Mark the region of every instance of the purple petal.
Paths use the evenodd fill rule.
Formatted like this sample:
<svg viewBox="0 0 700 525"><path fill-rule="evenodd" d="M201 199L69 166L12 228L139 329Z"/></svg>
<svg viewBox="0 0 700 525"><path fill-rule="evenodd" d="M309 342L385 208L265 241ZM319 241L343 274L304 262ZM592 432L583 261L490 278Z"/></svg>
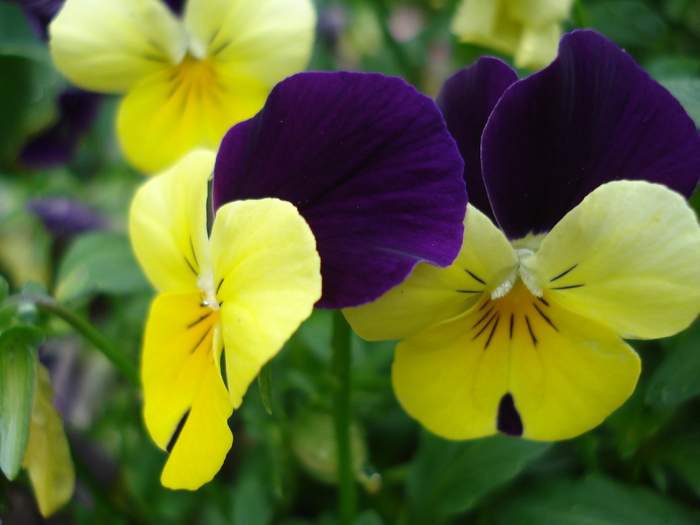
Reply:
<svg viewBox="0 0 700 525"><path fill-rule="evenodd" d="M460 155L434 103L400 79L361 73L303 73L289 78L275 87L262 111L255 117L232 128L224 138L216 162L213 195L215 208L236 199L275 197L292 202L308 222L315 235L322 261L323 295L317 306L325 308L339 308L359 305L374 300L404 279L419 260L445 267L457 256L461 244L466 200Z"/></svg>
<svg viewBox="0 0 700 525"><path fill-rule="evenodd" d="M687 197L692 194L700 176L700 137L692 121L670 93L653 80L613 43L593 31L576 31L564 36L560 44L559 57L547 68L511 86L496 105L482 136L482 166L485 183L498 224L510 239L521 238L530 232L539 233L548 231L592 190L609 181L622 179L645 180L664 184Z"/></svg>
<svg viewBox="0 0 700 525"><path fill-rule="evenodd" d="M102 229L107 229L111 227L109 220L101 214L87 207L78 201L65 197L50 197L30 200L27 204L27 208L41 219L49 232L56 237L67 238L86 231Z"/></svg>
<svg viewBox="0 0 700 525"><path fill-rule="evenodd" d="M48 168L68 163L73 157L81 140L90 129L96 117L102 95L75 89L64 91L58 98L59 115L58 120L53 126L26 143L20 153L20 157L23 163L34 168Z"/></svg>
<svg viewBox="0 0 700 525"><path fill-rule="evenodd" d="M10 2L21 6L28 18L31 26L38 36L44 39L48 39L47 32L47 27L52 19L62 6L65 0L10 0Z"/></svg>
<svg viewBox="0 0 700 525"><path fill-rule="evenodd" d="M436 102L444 115L448 130L456 142L465 164L464 176L470 203L495 221L482 177L480 152L482 132L493 109L505 90L518 80L517 73L501 60L490 57L482 57L475 64L458 72L446 81Z"/></svg>

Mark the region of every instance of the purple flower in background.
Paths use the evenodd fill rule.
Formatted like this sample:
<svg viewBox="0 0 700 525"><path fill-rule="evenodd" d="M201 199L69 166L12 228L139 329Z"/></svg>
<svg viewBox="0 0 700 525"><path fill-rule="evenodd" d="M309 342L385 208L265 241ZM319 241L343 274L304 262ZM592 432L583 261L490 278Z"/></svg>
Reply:
<svg viewBox="0 0 700 525"><path fill-rule="evenodd" d="M49 232L55 237L61 239L66 239L86 231L107 229L111 227L109 220L101 214L89 208L80 202L66 197L48 197L39 199L32 199L27 204L27 209L32 212L40 218Z"/></svg>
<svg viewBox="0 0 700 525"><path fill-rule="evenodd" d="M323 295L317 306L324 308L338 308L358 305L372 301L404 279L418 262L425 261L443 267L450 264L458 252L463 230L466 197L460 155L434 103L400 79L371 74L342 73L301 73L276 85L259 115L233 127L223 139L216 161L213 194L215 209L232 200L274 197L293 203L312 229L322 261Z"/></svg>
<svg viewBox="0 0 700 525"><path fill-rule="evenodd" d="M53 125L28 141L23 147L20 153L20 159L26 164L35 168L47 168L64 164L72 159L82 139L89 131L96 118L102 96L97 94L76 89L69 89L60 94L57 101L59 112L59 117Z"/></svg>
<svg viewBox="0 0 700 525"><path fill-rule="evenodd" d="M700 135L679 103L614 44L593 31L575 31L561 39L558 58L545 69L521 81L506 63L486 57L447 80L438 102L465 161L465 178L470 198L462 250L452 266L442 269L420 264L406 280L373 303L343 311L354 330L365 339L399 339L392 369L393 388L405 409L431 431L449 439L472 439L499 432L542 441L569 439L598 425L632 394L640 372L640 358L623 339L651 339L670 336L689 326L700 309L700 226L688 201L700 178Z"/></svg>

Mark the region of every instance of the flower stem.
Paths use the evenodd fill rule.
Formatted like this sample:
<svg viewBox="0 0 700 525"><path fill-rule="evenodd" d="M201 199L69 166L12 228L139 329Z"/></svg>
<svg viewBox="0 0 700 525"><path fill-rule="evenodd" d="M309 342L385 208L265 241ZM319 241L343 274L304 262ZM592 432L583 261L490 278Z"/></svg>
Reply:
<svg viewBox="0 0 700 525"><path fill-rule="evenodd" d="M336 440L339 488L340 492L340 509L341 521L343 525L350 525L354 522L357 502L357 495L353 467L351 440L352 409L351 402L351 333L350 328L341 311L334 311L333 332L333 355L332 370L335 381L336 389L334 400L334 417Z"/></svg>
<svg viewBox="0 0 700 525"><path fill-rule="evenodd" d="M138 386L140 382L137 368L125 355L86 320L66 308L52 297L43 295L27 294L18 294L7 300L19 303L28 302L34 304L41 310L54 314L65 321L80 333L108 358L132 385Z"/></svg>

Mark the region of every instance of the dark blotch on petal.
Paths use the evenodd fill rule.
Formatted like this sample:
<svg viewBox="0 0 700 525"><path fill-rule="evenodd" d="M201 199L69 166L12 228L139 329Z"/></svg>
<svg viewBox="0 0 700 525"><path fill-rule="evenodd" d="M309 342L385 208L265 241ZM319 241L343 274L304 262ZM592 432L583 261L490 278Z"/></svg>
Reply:
<svg viewBox="0 0 700 525"><path fill-rule="evenodd" d="M170 9L173 13L179 16L182 15L184 7L185 0L162 0Z"/></svg>
<svg viewBox="0 0 700 525"><path fill-rule="evenodd" d="M317 306L325 308L344 308L370 302L405 279L417 262L427 261L442 267L449 265L457 255L461 246L466 199L462 160L434 102L400 79L374 74L352 73L303 73L289 78L275 87L262 111L254 118L233 127L223 139L216 162L213 192L215 209L232 200L271 197L289 201L296 206L313 231L322 262L323 295Z"/></svg>
<svg viewBox="0 0 700 525"><path fill-rule="evenodd" d="M700 176L700 137L693 122L667 90L649 77L628 55L607 39L592 31L574 31L561 40L558 58L547 68L511 86L497 104L486 126L482 139L482 166L484 179L494 213L501 228L511 240L523 237L529 232L540 233L548 231L569 211L596 187L613 180L644 180L663 184L687 197L692 194Z"/></svg>
<svg viewBox="0 0 700 525"><path fill-rule="evenodd" d="M513 397L510 393L506 393L502 398L499 404L497 420L497 430L504 434L514 436L522 436L523 430L523 425L519 414L515 406Z"/></svg>
<svg viewBox="0 0 700 525"><path fill-rule="evenodd" d="M482 57L473 65L461 70L446 81L436 102L444 116L448 130L456 142L465 164L464 176L470 203L492 219L495 220L482 178L480 149L482 132L493 109L505 90L518 80L516 72L505 63L498 59L490 57Z"/></svg>

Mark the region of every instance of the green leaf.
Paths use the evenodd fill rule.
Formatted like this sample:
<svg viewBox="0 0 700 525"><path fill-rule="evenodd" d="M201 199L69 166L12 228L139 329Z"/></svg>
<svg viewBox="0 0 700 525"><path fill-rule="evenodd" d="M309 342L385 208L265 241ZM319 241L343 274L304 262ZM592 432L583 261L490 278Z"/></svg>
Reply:
<svg viewBox="0 0 700 525"><path fill-rule="evenodd" d="M531 461L538 457L548 449L549 444L502 436L498 435L471 441L461 442L446 441L424 431L415 462L409 475L407 487L410 504L410 523L431 523L470 509L486 494L510 481Z"/></svg>
<svg viewBox="0 0 700 525"><path fill-rule="evenodd" d="M0 81L0 136L0 163L7 162L15 153L24 137L25 129L25 120L28 116L33 82L32 78L34 63L26 57L0 55L0 70L2 74Z"/></svg>
<svg viewBox="0 0 700 525"><path fill-rule="evenodd" d="M37 378L37 348L43 338L41 331L32 327L24 326L15 326L3 332L0 336L0 467L5 475L11 480L15 478L20 470L27 446Z"/></svg>
<svg viewBox="0 0 700 525"><path fill-rule="evenodd" d="M587 12L591 27L608 37L622 47L636 47L647 48L654 47L666 33L666 27L664 21L652 10L641 2L632 0L603 0L593 3L587 4Z"/></svg>
<svg viewBox="0 0 700 525"><path fill-rule="evenodd" d="M7 280L2 276L0 274L0 303L2 303L9 295L9 284Z"/></svg>
<svg viewBox="0 0 700 525"><path fill-rule="evenodd" d="M647 489L622 484L600 475L591 475L585 479L575 481L562 479L530 485L516 495L500 500L494 510L495 519L493 523L500 525L577 525L692 525L698 523L697 518L678 504Z"/></svg>
<svg viewBox="0 0 700 525"><path fill-rule="evenodd" d="M697 322L677 338L677 343L666 356L661 364L655 371L651 378L647 389L646 398L648 403L659 406L661 405L674 406L700 394L700 354L700 346L697 342L700 338L700 322Z"/></svg>
<svg viewBox="0 0 700 525"><path fill-rule="evenodd" d="M700 78L676 78L672 79L660 80L660 82L678 100L695 123L696 127L700 128Z"/></svg>
<svg viewBox="0 0 700 525"><path fill-rule="evenodd" d="M69 301L89 294L101 292L116 295L123 295L148 290L150 286L143 274L133 254L129 241L125 235L111 232L91 232L81 236L71 245L61 263L58 274L58 283L55 297L61 302Z"/></svg>
<svg viewBox="0 0 700 525"><path fill-rule="evenodd" d="M272 406L271 367L271 363L267 362L262 368L258 376L258 384L264 408L268 414L272 415Z"/></svg>

